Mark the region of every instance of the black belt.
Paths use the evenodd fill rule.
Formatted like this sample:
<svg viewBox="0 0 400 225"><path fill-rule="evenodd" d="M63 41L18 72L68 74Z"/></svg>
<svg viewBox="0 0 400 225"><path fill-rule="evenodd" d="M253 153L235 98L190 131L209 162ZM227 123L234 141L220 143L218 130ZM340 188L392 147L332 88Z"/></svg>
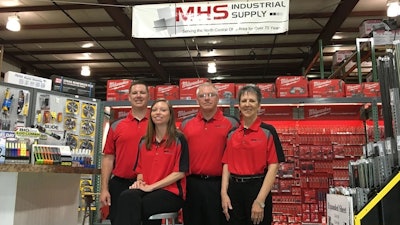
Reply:
<svg viewBox="0 0 400 225"><path fill-rule="evenodd" d="M119 177L114 175L112 178L113 179L117 180L118 181L127 182L131 182L132 183L136 181L136 178L131 179Z"/></svg>
<svg viewBox="0 0 400 225"><path fill-rule="evenodd" d="M264 179L266 175L264 174L248 175L239 175L231 174L231 179L236 182L239 183L249 182L252 181L257 180Z"/></svg>
<svg viewBox="0 0 400 225"><path fill-rule="evenodd" d="M196 174L192 174L190 175L189 176L189 177L203 180L221 180L221 176L216 176L204 175Z"/></svg>

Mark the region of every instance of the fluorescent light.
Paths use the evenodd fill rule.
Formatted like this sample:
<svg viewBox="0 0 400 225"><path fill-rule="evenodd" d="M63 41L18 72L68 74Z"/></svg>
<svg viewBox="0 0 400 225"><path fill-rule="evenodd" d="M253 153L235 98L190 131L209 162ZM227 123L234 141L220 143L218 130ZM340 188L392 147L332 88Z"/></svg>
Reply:
<svg viewBox="0 0 400 225"><path fill-rule="evenodd" d="M388 5L387 12L387 16L390 17L397 17L400 13L400 7L399 2L395 1L396 2L391 2L386 5Z"/></svg>
<svg viewBox="0 0 400 225"><path fill-rule="evenodd" d="M210 73L216 73L216 66L215 62L210 62L212 63L208 63L208 67L207 72Z"/></svg>
<svg viewBox="0 0 400 225"><path fill-rule="evenodd" d="M81 75L84 76L90 76L91 73L90 68L89 66L82 66L81 69Z"/></svg>
<svg viewBox="0 0 400 225"><path fill-rule="evenodd" d="M19 21L19 17L15 15L16 16L9 16L8 19L6 26L7 29L11 31L16 32L20 31L21 27L21 25Z"/></svg>
<svg viewBox="0 0 400 225"><path fill-rule="evenodd" d="M94 46L95 45L91 42L89 42L84 44L80 47L85 48L90 48Z"/></svg>

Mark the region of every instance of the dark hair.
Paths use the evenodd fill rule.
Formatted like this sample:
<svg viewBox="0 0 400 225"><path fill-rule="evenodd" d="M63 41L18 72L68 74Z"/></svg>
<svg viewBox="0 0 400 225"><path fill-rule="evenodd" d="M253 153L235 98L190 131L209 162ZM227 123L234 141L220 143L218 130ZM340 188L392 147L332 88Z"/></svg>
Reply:
<svg viewBox="0 0 400 225"><path fill-rule="evenodd" d="M149 93L148 87L146 83L144 81L138 80L134 80L131 85L129 89L129 92L131 92L132 87L136 85L144 85L146 88L147 93Z"/></svg>
<svg viewBox="0 0 400 225"><path fill-rule="evenodd" d="M175 117L173 109L171 104L165 99L161 98L154 101L151 106L150 111L150 113L155 104L159 102L163 102L167 103L169 110L170 114L170 118L168 122L167 135L166 146L170 146L175 139L178 133L175 122ZM144 139L145 139L146 149L149 150L151 149L152 142L155 136L155 125L152 119L150 119Z"/></svg>
<svg viewBox="0 0 400 225"><path fill-rule="evenodd" d="M239 104L242 97L245 93L254 93L256 95L258 103L261 103L261 100L262 96L260 88L255 85L247 85L243 87L239 90L238 97Z"/></svg>

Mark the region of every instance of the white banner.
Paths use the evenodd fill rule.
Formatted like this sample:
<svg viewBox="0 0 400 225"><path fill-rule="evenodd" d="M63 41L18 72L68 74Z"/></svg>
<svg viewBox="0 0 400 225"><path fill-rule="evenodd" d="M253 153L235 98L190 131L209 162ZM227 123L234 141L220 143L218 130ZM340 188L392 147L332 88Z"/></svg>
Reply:
<svg viewBox="0 0 400 225"><path fill-rule="evenodd" d="M161 38L182 37L205 36L228 35L267 34L285 33L288 29L289 13L289 0L249 0L247 1L226 1L198 2L167 4L162 4L142 5L134 6L132 12L132 36L136 38Z"/></svg>

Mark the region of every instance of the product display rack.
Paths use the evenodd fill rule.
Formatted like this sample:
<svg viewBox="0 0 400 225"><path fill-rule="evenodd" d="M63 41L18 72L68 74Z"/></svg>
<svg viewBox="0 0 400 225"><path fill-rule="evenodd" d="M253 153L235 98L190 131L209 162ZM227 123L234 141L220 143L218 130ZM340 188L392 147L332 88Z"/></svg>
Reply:
<svg viewBox="0 0 400 225"><path fill-rule="evenodd" d="M322 107L322 109L329 108L339 108L336 110L352 111L351 116L345 115L333 116L332 120L358 120L359 131L355 134L363 144L366 141L363 124L360 115L361 109L371 108L374 102L380 105L380 98L350 97L352 98L274 98L262 99L261 104L262 110L265 109L266 113L264 119L275 126L282 140L283 145L288 137L293 141L293 135L287 133L288 127L293 127L293 129L302 128L307 124L308 119L307 112L311 109ZM310 187L293 186L294 192L300 191L300 195L295 194L294 198L295 204L290 204L290 206L299 205L300 209L296 212L302 212L301 206L304 196L304 189L306 195L311 194L315 194L317 198L323 199L322 194L327 193L327 189L332 182L343 183L348 183L348 178L343 181L341 177L332 179L330 177L326 182L326 188L315 188L319 185ZM289 150L284 147L285 153L290 159L285 163L289 165L285 170L291 168L296 171L301 171L293 174L280 174L284 177L279 178L282 184L293 182L297 182L301 183L301 180L296 177L303 170L300 168L307 168L307 164L309 160L305 164L297 165L293 160L300 161L293 154L291 147ZM353 152L354 147L359 150L355 150L360 153L361 145L357 144L348 146L341 144L336 144L337 149L345 149L347 157L342 159L341 156L331 158L339 165L333 171L335 176L340 176L347 175L347 160L351 159L348 152ZM114 110L123 109L130 109L131 105L129 101L108 101L102 102L101 113L107 112L107 114ZM238 101L235 99L221 99L218 104L219 107L223 108L225 113L238 116L238 109L237 111ZM198 107L196 100L169 100L174 109L194 108ZM331 140L338 140L347 141L350 139L344 138L349 134L338 130L334 131L325 138L334 138ZM306 174L302 175L307 179L320 179L325 180L325 177L331 175L324 173L318 173L312 174L305 169ZM280 113L276 113L277 116L273 116L268 120L269 114L281 111L290 112L285 116L279 116ZM284 120L291 121L289 125L282 126L278 118ZM279 193L279 197L285 198L289 199L291 195L287 193ZM303 138L316 135L308 132L306 128ZM96 191L100 191L100 184L96 183L97 187L95 187ZM318 124L318 121L310 122L311 126ZM317 165L323 162L322 157L321 160L316 160ZM369 122L370 130L380 130L380 128L372 129ZM308 202L313 202L315 200L309 199ZM306 203L306 205L315 205L311 203ZM282 203L287 208L287 203ZM319 217L317 222L321 222ZM104 131L100 132L105 135ZM374 126L379 124L371 124ZM98 151L103 151L99 148ZM314 161L312 163L314 167Z"/></svg>

